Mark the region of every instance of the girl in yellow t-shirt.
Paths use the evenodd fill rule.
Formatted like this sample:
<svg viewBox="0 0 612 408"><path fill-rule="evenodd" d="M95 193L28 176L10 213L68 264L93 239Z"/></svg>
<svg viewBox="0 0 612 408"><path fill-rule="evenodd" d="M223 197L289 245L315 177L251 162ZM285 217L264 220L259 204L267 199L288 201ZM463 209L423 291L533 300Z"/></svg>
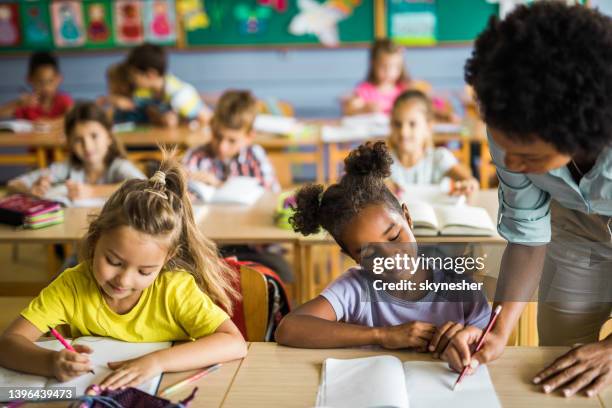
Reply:
<svg viewBox="0 0 612 408"><path fill-rule="evenodd" d="M62 382L86 373L93 367L87 354L93 351L85 346L75 346L76 352L46 350L33 343L51 327L61 324L69 324L72 336L104 336L132 342L195 340L129 361L109 363L109 367L115 371L100 384L104 388L114 389L127 386L135 386L163 372L183 371L244 357L246 353L246 343L224 309L231 312L232 298L238 295L231 285L232 271L218 258L215 245L201 234L195 225L192 208L186 190L186 179L179 165L172 157L163 162L160 170L148 180L128 180L109 199L96 219L92 221L81 245L83 262L74 268L65 271L40 293L0 337L0 365L15 370L45 376L53 376Z"/></svg>

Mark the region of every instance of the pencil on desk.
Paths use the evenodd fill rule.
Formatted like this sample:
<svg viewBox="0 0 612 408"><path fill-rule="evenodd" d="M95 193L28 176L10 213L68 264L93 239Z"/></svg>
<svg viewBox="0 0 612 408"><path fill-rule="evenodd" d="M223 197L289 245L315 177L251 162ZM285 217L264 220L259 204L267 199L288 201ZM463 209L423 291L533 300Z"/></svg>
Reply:
<svg viewBox="0 0 612 408"><path fill-rule="evenodd" d="M168 387L161 392L159 396L166 396L174 392L180 388L190 383L194 382L208 374L215 371L220 368L222 364L215 364L199 372L188 378Z"/></svg>
<svg viewBox="0 0 612 408"><path fill-rule="evenodd" d="M483 332L480 337L478 341L474 352L478 352L482 347L484 343L486 337L493 327L501 311L502 307L500 304L495 309L493 314L488 324ZM457 380L451 389L455 390L467 372L468 366L466 365L462 370Z"/></svg>

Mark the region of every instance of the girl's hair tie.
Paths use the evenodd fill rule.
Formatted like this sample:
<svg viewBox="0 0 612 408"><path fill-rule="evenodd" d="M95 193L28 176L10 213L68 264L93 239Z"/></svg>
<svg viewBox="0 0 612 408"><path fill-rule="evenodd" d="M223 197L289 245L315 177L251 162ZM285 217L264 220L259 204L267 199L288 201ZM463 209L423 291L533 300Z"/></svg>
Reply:
<svg viewBox="0 0 612 408"><path fill-rule="evenodd" d="M150 177L149 181L155 184L159 184L163 186L167 185L166 184L166 175L164 172L157 170L154 174L154 175Z"/></svg>

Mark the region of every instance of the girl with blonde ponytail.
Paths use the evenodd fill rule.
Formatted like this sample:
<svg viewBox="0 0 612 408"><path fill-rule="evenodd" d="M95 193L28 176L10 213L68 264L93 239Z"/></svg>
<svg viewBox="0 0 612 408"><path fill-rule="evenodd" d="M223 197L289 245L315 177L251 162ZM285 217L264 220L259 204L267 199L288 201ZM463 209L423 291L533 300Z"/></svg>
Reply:
<svg viewBox="0 0 612 408"><path fill-rule="evenodd" d="M62 381L87 373L92 367L88 355L92 351L85 346L75 347L77 352L45 350L35 345L34 341L50 328L62 324L69 324L72 336L103 336L131 342L188 341L184 344L149 354L134 360L109 363L114 372L99 385L112 389L127 386L135 386L162 372L184 371L243 357L246 353L246 344L239 331L230 319L232 299L238 296L232 285L233 276L230 268L218 257L216 246L202 235L195 225L192 208L186 190L186 179L173 154L166 155L159 170L148 180L128 180L108 200L100 213L91 223L81 246L82 262L74 268L66 270L35 298L0 338L0 365L19 371L55 377Z"/></svg>

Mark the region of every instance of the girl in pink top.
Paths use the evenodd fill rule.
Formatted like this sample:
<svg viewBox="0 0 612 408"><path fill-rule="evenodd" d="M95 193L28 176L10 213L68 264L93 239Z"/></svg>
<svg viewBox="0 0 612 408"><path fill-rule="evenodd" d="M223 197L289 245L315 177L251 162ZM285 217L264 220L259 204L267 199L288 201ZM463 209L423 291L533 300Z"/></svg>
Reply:
<svg viewBox="0 0 612 408"><path fill-rule="evenodd" d="M410 78L404 65L402 48L388 39L378 39L373 43L370 53L370 66L366 80L358 85L353 94L344 104L343 108L345 115L380 112L388 114L391 110L395 98L409 86Z"/></svg>

